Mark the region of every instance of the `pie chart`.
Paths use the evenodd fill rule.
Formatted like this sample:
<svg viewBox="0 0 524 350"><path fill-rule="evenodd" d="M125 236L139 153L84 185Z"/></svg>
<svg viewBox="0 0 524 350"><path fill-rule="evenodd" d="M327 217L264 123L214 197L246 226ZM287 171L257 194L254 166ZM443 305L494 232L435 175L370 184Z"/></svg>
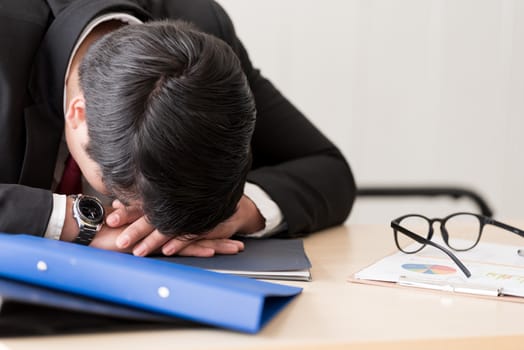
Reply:
<svg viewBox="0 0 524 350"><path fill-rule="evenodd" d="M453 274L457 270L451 267L442 265L426 264L402 264L402 268L407 270L418 273L431 274L441 275L446 274Z"/></svg>

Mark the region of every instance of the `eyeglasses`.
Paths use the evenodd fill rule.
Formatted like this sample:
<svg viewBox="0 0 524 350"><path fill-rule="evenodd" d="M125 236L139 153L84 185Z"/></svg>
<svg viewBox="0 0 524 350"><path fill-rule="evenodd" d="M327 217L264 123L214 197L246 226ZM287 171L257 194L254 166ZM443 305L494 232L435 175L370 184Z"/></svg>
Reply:
<svg viewBox="0 0 524 350"><path fill-rule="evenodd" d="M440 250L450 257L468 278L472 275L466 267L451 251L440 245L431 241L433 234L433 224L439 221L441 235L443 240L448 247L455 251L466 251L475 247L479 243L484 225L492 225L507 230L524 237L524 231L493 219L489 217L472 213L462 212L458 212L450 215L444 218L436 218L430 219L422 215L416 214L410 214L399 217L391 222L391 226L394 232L395 243L398 249L403 252L409 254L413 254L418 252L423 249L426 245L430 245ZM399 232L403 234L399 236Z"/></svg>

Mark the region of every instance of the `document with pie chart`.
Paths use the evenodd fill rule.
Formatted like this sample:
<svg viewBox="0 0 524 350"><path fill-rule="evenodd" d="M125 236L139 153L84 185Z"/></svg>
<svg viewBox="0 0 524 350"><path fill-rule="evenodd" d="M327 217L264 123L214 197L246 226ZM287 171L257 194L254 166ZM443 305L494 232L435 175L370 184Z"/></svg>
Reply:
<svg viewBox="0 0 524 350"><path fill-rule="evenodd" d="M470 271L472 276L468 279L449 257L434 247L427 246L416 254L406 254L399 251L387 256L365 268L355 273L349 278L349 282L376 284L383 282L390 284L397 284L449 291L467 290L470 294L480 294L484 291L496 291L498 295L524 297L524 258L516 253L519 247L484 242L480 242L476 247L469 251L463 252L453 252ZM517 301L524 302L524 298L513 298ZM416 281L411 284L405 281ZM438 243L445 243L434 240Z"/></svg>

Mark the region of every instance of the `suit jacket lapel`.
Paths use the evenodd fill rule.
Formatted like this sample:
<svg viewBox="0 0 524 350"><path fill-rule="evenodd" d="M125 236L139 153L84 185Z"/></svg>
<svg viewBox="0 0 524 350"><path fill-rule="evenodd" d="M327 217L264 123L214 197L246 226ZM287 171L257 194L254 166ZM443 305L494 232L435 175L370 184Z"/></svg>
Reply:
<svg viewBox="0 0 524 350"><path fill-rule="evenodd" d="M134 3L128 0L88 0L70 1L70 6L64 7L63 2L54 0L48 3L59 3L63 6L51 6L59 11L50 26L43 40L41 48L37 56L35 81L37 90L44 93L44 99L53 114L63 118L62 104L63 100L63 85L68 62L74 47L85 26L96 17L109 12L125 12L136 16L145 22L149 17L148 13Z"/></svg>

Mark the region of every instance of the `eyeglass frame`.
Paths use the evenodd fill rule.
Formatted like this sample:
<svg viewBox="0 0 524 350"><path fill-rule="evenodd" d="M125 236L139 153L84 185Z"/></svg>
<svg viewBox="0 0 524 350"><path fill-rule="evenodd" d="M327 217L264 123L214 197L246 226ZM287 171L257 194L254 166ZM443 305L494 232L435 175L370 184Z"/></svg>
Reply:
<svg viewBox="0 0 524 350"><path fill-rule="evenodd" d="M468 278L471 277L471 273L463 263L448 249L438 244L431 241L434 232L433 225L435 222L439 222L441 235L444 241L448 247L455 251L467 251L472 249L477 245L481 238L484 226L489 224L512 232L524 238L524 231L486 216L474 213L466 212L458 212L449 215L443 218L429 218L420 214L407 214L391 221L391 226L394 232L395 244L399 250L407 254L413 254L422 250L426 245L430 245L440 250L450 257L454 262ZM457 249L450 246L448 241L449 236L445 227L445 223L450 219L459 215L468 215L476 217L479 221L479 231L477 239L471 247L464 249ZM400 222L404 219L411 216L425 219L429 225L429 231L427 235L427 238L409 230L401 225ZM399 231L422 245L421 247L411 252L406 251L398 244L398 231ZM444 226L444 232L442 229Z"/></svg>

